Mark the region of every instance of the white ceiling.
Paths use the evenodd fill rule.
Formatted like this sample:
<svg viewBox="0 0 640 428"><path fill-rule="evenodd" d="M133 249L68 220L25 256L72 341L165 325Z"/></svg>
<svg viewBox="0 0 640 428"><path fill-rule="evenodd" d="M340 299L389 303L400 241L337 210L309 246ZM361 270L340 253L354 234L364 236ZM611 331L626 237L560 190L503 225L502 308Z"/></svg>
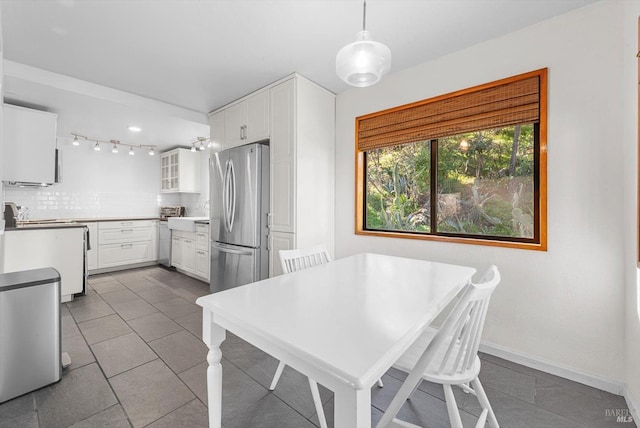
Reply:
<svg viewBox="0 0 640 428"><path fill-rule="evenodd" d="M161 144L169 145L164 115L177 116L180 121L206 123L206 113L293 72L298 72L337 94L349 88L335 76L335 55L342 46L353 41L362 24L362 0L1 0L4 58L12 62L13 77L5 80L6 97L58 110L62 116L75 115L72 122L76 132L117 132L105 123L94 131L94 126L113 113L113 122L133 121L127 114L146 112L149 126L154 128ZM595 0L369 0L367 4L367 29L373 33L373 38L388 45L393 55L391 73L396 72L586 5ZM171 126L185 142L206 130L202 128L182 132L176 123ZM152 107L138 98L133 107L120 91L159 101ZM64 89L46 90L48 82L61 80L57 75L70 76ZM93 87L93 94L82 94L83 82L91 82L105 88ZM88 118L85 103L93 106L102 117ZM116 89L102 107L97 107L108 88ZM25 75L38 75L34 88L26 89L31 83ZM52 72L48 74L27 68L28 73L22 73L22 65Z"/></svg>

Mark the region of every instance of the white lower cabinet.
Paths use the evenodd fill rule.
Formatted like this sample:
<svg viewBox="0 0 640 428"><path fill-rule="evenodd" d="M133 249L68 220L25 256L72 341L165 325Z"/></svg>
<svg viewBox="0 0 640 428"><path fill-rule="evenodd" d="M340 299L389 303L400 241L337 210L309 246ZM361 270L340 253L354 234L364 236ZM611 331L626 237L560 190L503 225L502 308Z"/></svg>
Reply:
<svg viewBox="0 0 640 428"><path fill-rule="evenodd" d="M208 225L196 225L196 232L191 232L172 230L172 239L171 265L184 272L200 279L209 281L209 253L208 246L209 238Z"/></svg>
<svg viewBox="0 0 640 428"><path fill-rule="evenodd" d="M5 273L48 267L54 267L60 274L62 279L61 284L61 302L72 301L75 293L81 293L83 289L84 273L84 227L54 227L43 229L36 229L22 228L5 231L3 238L4 242L4 251L0 251L0 272Z"/></svg>
<svg viewBox="0 0 640 428"><path fill-rule="evenodd" d="M87 252L87 266L88 270L94 270L98 268L98 227L97 222L92 222L84 224L87 226L89 233L89 243L91 248Z"/></svg>
<svg viewBox="0 0 640 428"><path fill-rule="evenodd" d="M293 233L271 232L269 236L269 268L270 276L275 276L280 275L283 273L279 256L279 250L288 250L296 248L296 237Z"/></svg>
<svg viewBox="0 0 640 428"><path fill-rule="evenodd" d="M210 277L210 271L209 240L210 236L209 229L209 224L196 224L195 254L195 271L196 275L209 281Z"/></svg>
<svg viewBox="0 0 640 428"><path fill-rule="evenodd" d="M209 279L209 273L210 263L209 252L207 251L196 249L195 254L195 274L203 278Z"/></svg>
<svg viewBox="0 0 640 428"><path fill-rule="evenodd" d="M132 242L128 243L121 243L100 245L99 252L99 259L101 268L148 262L153 260L152 250L147 242Z"/></svg>
<svg viewBox="0 0 640 428"><path fill-rule="evenodd" d="M90 236L92 248L97 248L97 268L102 269L157 261L157 253L158 227L156 220L125 220L121 221L103 221L97 223L97 233L94 239Z"/></svg>
<svg viewBox="0 0 640 428"><path fill-rule="evenodd" d="M171 256L171 265L175 267L182 268L182 258L183 260L182 253L183 255L182 248L182 243L181 236L180 238L174 230L172 233Z"/></svg>

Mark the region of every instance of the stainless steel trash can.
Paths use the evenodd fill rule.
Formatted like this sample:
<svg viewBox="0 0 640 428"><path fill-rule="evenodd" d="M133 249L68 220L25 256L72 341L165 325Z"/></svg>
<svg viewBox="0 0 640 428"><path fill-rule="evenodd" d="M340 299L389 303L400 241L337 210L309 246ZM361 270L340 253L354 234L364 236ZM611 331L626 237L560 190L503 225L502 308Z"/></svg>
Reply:
<svg viewBox="0 0 640 428"><path fill-rule="evenodd" d="M60 380L62 368L61 363L60 274L53 267L32 270L0 274L0 403Z"/></svg>

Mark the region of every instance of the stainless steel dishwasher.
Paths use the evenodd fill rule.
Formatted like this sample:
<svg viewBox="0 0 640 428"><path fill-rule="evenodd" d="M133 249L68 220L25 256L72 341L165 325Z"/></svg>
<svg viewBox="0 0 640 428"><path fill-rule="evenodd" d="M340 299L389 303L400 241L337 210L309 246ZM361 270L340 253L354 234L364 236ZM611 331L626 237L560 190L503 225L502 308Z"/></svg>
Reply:
<svg viewBox="0 0 640 428"><path fill-rule="evenodd" d="M61 279L59 272L52 267L39 269L0 274L0 403L32 391L60 380L62 368L61 355L61 331L60 308Z"/></svg>
<svg viewBox="0 0 640 428"><path fill-rule="evenodd" d="M158 240L158 263L162 265L167 267L171 267L171 231L168 227L168 221L166 220L159 221L158 231L159 235Z"/></svg>

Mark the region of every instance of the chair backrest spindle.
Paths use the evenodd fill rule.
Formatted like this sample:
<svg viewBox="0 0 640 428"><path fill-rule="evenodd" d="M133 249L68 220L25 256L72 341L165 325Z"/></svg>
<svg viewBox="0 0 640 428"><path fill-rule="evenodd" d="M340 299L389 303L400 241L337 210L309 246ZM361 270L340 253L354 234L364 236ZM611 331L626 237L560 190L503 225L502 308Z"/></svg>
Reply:
<svg viewBox="0 0 640 428"><path fill-rule="evenodd" d="M309 268L327 263L331 261L331 258L325 246L323 245L317 245L309 248L290 250L280 250L279 254L281 261L282 268L284 273L288 273Z"/></svg>

